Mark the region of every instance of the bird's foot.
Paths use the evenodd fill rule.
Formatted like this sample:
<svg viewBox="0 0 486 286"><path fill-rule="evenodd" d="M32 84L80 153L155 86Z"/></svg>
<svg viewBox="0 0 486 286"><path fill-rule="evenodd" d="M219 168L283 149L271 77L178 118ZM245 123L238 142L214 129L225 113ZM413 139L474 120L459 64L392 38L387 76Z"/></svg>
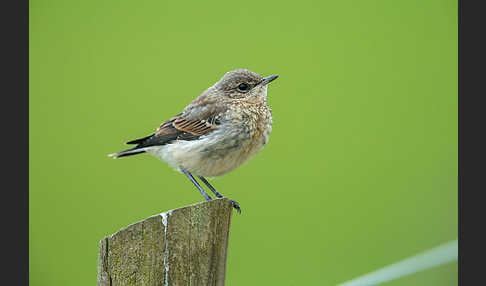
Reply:
<svg viewBox="0 0 486 286"><path fill-rule="evenodd" d="M241 209L239 205L236 201L229 199L233 206L233 208L235 208L240 215L241 213Z"/></svg>

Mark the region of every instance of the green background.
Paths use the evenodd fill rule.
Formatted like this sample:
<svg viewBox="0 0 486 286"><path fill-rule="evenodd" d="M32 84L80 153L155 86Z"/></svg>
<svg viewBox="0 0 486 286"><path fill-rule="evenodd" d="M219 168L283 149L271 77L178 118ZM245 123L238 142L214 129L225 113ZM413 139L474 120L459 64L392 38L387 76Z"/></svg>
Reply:
<svg viewBox="0 0 486 286"><path fill-rule="evenodd" d="M457 237L457 1L448 0L294 1L46 1L32 0L30 6L30 151L29 261L31 285L92 285L96 283L98 246L101 239L132 223L167 210L202 201L202 197L184 176L172 170L167 164L145 154L118 160L109 159L106 154L126 148L125 141L150 134L160 123L181 111L190 101L232 69L248 68L264 76L278 73L281 77L269 86L268 101L273 110L274 124L270 140L264 150L240 168L212 182L219 191L241 203L243 215L233 215L228 254L227 285L334 285L382 267ZM457 285L457 261L390 282L385 285Z"/></svg>

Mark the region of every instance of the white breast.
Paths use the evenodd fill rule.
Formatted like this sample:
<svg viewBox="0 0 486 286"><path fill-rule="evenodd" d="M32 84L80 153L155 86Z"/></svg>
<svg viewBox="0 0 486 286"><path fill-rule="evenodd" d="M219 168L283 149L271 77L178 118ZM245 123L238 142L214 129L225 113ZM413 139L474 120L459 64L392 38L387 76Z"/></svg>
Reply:
<svg viewBox="0 0 486 286"><path fill-rule="evenodd" d="M173 143L162 146L155 146L147 148L146 151L150 154L165 161L174 168L179 171L184 169L196 175L207 177L217 177L233 170L238 167L262 149L268 140L271 129L271 123L270 121L264 131L257 134L250 134L243 128L227 125L220 125L220 128L210 134L193 141L176 141Z"/></svg>

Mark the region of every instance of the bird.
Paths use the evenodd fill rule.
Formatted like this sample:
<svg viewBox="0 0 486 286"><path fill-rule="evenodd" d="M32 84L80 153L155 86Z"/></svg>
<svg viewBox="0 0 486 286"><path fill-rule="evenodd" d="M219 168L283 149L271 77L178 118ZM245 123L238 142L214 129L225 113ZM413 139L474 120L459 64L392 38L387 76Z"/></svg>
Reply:
<svg viewBox="0 0 486 286"><path fill-rule="evenodd" d="M199 178L217 198L224 198L209 182L206 178L214 178L222 176L242 165L264 148L268 141L272 128L272 112L267 102L267 94L268 84L278 78L278 74L265 77L247 69L237 69L225 73L221 79L203 92L185 107L182 111L161 124L153 133L145 137L125 142L136 146L129 149L109 154L110 157L119 158L146 153L164 161L177 171L183 173L194 185L207 201L212 199L195 178ZM230 199L234 208L241 214L241 208L238 202Z"/></svg>

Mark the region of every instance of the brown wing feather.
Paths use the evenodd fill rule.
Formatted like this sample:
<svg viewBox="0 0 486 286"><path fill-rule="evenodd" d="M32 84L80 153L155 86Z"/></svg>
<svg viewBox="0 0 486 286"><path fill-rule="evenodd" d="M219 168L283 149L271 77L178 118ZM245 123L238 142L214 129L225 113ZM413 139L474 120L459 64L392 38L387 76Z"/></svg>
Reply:
<svg viewBox="0 0 486 286"><path fill-rule="evenodd" d="M176 140L193 140L197 139L201 136L209 133L218 128L219 122L216 115L202 120L189 120L179 115L178 115L161 124L155 133L150 136L137 140L130 141L133 143L138 144L135 148L140 148L159 145L164 145Z"/></svg>
<svg viewBox="0 0 486 286"><path fill-rule="evenodd" d="M220 124L218 115L221 113L213 109L213 110L204 114L199 114L198 118L196 119L185 116L181 113L162 123L153 134L143 138L137 139L127 142L127 144L138 144L130 150L134 150L145 147L165 145L175 140L194 140L199 138L200 136L208 134L217 129L219 124Z"/></svg>
<svg viewBox="0 0 486 286"><path fill-rule="evenodd" d="M218 128L217 126L219 123L217 119L217 115L209 116L204 119L191 119L185 118L182 114L178 114L178 115L174 117L160 125L154 135L171 135L175 133L183 132L191 134L191 135L200 136L207 134Z"/></svg>
<svg viewBox="0 0 486 286"><path fill-rule="evenodd" d="M210 121L206 120L188 120L184 118L179 118L173 122L173 126L177 129L184 132L190 133L190 134L199 136L207 134L218 128L216 124L212 124Z"/></svg>

